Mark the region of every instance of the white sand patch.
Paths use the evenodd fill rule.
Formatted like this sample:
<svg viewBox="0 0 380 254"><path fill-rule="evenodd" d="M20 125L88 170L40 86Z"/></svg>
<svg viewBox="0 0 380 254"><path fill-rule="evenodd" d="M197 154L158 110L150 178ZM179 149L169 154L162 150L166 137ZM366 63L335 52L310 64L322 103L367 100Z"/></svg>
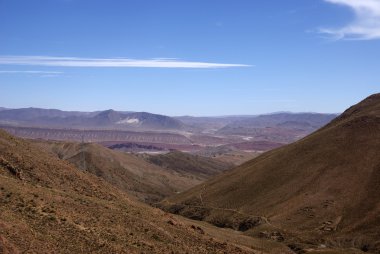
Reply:
<svg viewBox="0 0 380 254"><path fill-rule="evenodd" d="M121 120L115 123L118 124L138 124L140 122L139 119L135 118L128 118Z"/></svg>

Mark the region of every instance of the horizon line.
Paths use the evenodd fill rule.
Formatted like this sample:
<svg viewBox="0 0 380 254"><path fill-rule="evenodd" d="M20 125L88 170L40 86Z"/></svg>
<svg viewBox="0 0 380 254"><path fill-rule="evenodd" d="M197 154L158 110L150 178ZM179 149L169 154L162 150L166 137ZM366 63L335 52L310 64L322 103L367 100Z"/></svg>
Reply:
<svg viewBox="0 0 380 254"><path fill-rule="evenodd" d="M263 113L249 114L238 114L216 115L191 115L187 114L181 115L174 115L159 113L154 113L147 111L141 110L143 111L125 110L105 109L88 111L72 110L64 110L56 108L50 108L32 107L34 106L29 107L11 108L0 106L0 109L10 110L29 109L57 110L64 112L72 112L87 113L91 113L109 111L114 111L124 113L146 113L171 117L177 118L182 117L187 117L214 118L237 117L254 117L264 115L269 115L285 113L290 114L329 114L338 115L343 112L326 112L304 111L276 111ZM3 111L5 110L0 110L0 112Z"/></svg>

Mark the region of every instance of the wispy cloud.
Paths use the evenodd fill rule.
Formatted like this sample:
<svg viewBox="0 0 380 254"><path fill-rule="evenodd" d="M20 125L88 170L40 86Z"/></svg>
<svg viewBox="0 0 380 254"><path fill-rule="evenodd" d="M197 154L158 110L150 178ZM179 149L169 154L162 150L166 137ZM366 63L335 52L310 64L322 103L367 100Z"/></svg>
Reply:
<svg viewBox="0 0 380 254"><path fill-rule="evenodd" d="M336 39L363 40L380 39L380 0L323 0L328 3L340 5L348 7L352 9L355 15L354 20L346 26L339 28L325 28L319 29L319 33L327 34L331 36Z"/></svg>
<svg viewBox="0 0 380 254"><path fill-rule="evenodd" d="M63 72L57 71L33 71L15 70L0 70L0 74L31 74L48 75L56 75L63 74Z"/></svg>
<svg viewBox="0 0 380 254"><path fill-rule="evenodd" d="M218 63L207 62L185 61L174 59L150 59L144 60L124 58L90 58L68 57L40 56L0 56L0 65L16 65L39 66L71 67L119 67L126 68L130 67L145 68L197 68L201 69L214 68L248 67L251 65L240 64Z"/></svg>

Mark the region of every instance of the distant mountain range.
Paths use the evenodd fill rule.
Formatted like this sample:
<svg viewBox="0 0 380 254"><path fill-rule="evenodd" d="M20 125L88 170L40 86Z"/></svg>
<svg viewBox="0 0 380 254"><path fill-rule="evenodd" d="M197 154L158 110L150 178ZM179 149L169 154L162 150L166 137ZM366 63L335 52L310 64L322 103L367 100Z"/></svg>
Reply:
<svg viewBox="0 0 380 254"><path fill-rule="evenodd" d="M144 112L120 111L111 110L89 112L73 111L64 111L56 109L29 108L11 109L0 107L0 124L7 125L27 127L62 128L108 129L119 130L137 130L141 131L150 130L172 130L211 133L239 135L249 134L252 128L282 128L316 129L324 125L337 116L336 114L300 113L293 113L287 112L262 115L242 116L199 117L186 116L172 117Z"/></svg>
<svg viewBox="0 0 380 254"><path fill-rule="evenodd" d="M261 115L259 116L241 119L232 122L226 125L217 131L217 134L226 135L236 135L251 136L256 139L267 140L281 142L290 142L296 140L300 137L305 136L310 133L325 125L335 118L337 114L304 113L275 113L273 114ZM281 135L282 139L278 139Z"/></svg>
<svg viewBox="0 0 380 254"><path fill-rule="evenodd" d="M255 116L190 117L192 116L173 117L145 112L137 112L109 110L92 112L70 111L63 111L55 109L23 108L21 109L6 109L0 110L0 127L17 136L34 139L80 141L83 137L86 142L102 142L108 146L113 146L130 151L140 151L145 148L154 147L160 150L168 150L177 149L183 151L200 150L208 146L214 147L233 144L233 148L244 151L265 151L300 139L325 125L337 116L336 114L302 113L293 113L285 112Z"/></svg>
<svg viewBox="0 0 380 254"><path fill-rule="evenodd" d="M338 115L334 114L308 113L272 113L274 114L269 114L252 117L248 117L234 121L226 126L219 131L223 131L230 128L239 127L249 127L254 126L258 128L286 126L292 128L317 128L329 122Z"/></svg>
<svg viewBox="0 0 380 254"><path fill-rule="evenodd" d="M31 127L58 128L89 129L101 129L124 130L137 130L141 131L152 130L181 130L184 128L184 124L180 121L170 117L166 116L142 112L123 112L111 110L91 112L64 111L53 109L25 108L21 109L16 109L0 110L0 124L16 126Z"/></svg>
<svg viewBox="0 0 380 254"><path fill-rule="evenodd" d="M253 118L257 116L227 116L205 117L183 116L175 117L175 118L181 121L185 124L190 128L196 131L207 133L214 133L220 129L233 122L249 118Z"/></svg>

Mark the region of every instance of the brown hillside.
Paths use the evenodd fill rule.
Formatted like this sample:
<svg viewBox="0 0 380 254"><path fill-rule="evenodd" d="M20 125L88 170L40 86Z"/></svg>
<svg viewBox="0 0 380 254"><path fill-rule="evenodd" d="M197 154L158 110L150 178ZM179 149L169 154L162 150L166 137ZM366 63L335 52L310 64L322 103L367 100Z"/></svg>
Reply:
<svg viewBox="0 0 380 254"><path fill-rule="evenodd" d="M322 244L334 247L352 247L380 254L380 94L375 94L349 109L327 126L299 141L266 153L232 170L228 171L201 185L168 199L163 205L166 209L183 215L208 221L220 226L231 227L244 231L249 235L275 238L281 241L282 237L295 249L302 249L308 246L316 247ZM303 243L302 247L297 247L294 243Z"/></svg>
<svg viewBox="0 0 380 254"><path fill-rule="evenodd" d="M161 167L149 162L142 158L131 154L115 151L94 143L87 143L83 145L80 143L75 143L51 141L33 141L46 150L54 154L60 158L68 161L80 169L85 170L102 178L113 185L145 202L151 203L173 194L190 188L206 180L210 175L199 175L199 172L188 170L179 170L186 164L177 162L178 170L174 170L170 168Z"/></svg>
<svg viewBox="0 0 380 254"><path fill-rule="evenodd" d="M114 188L103 180L89 173L80 171L71 165L45 152L33 144L0 131L0 253L157 253L254 253L251 248L222 242L203 232L201 228L190 225L160 211L129 199L126 194Z"/></svg>
<svg viewBox="0 0 380 254"><path fill-rule="evenodd" d="M221 161L206 157L182 152L178 151L173 151L166 154L152 155L148 156L147 160L152 163L159 166L167 169L173 171L177 172L181 174L190 174L201 181L203 181L207 179L211 176L218 174L227 169L232 167L232 165Z"/></svg>

